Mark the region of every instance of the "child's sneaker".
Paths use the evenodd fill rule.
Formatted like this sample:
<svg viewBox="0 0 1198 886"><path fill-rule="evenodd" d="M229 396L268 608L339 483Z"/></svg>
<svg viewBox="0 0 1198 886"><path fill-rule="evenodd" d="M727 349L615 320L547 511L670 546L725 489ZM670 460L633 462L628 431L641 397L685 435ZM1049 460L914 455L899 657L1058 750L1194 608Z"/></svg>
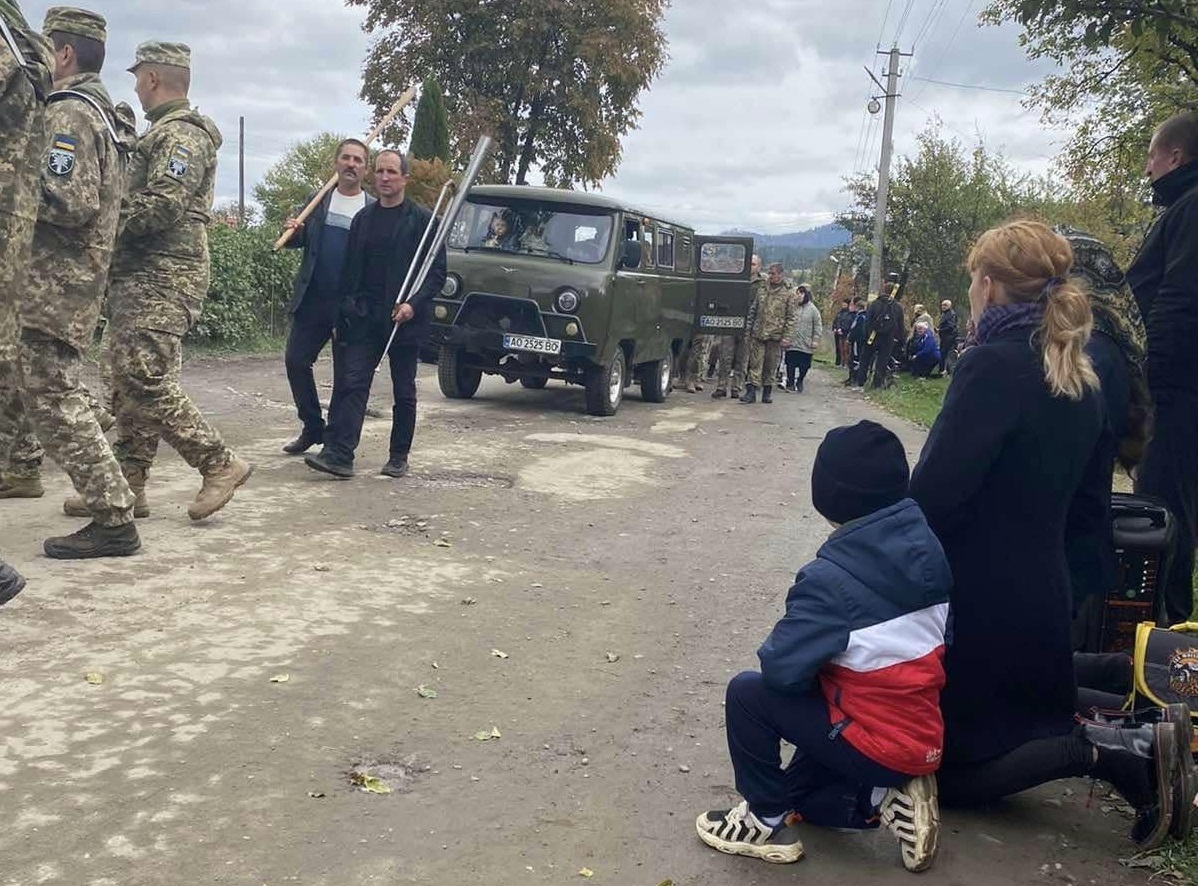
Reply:
<svg viewBox="0 0 1198 886"><path fill-rule="evenodd" d="M803 855L803 848L796 829L787 825L785 819L775 828L762 822L749 810L747 801L743 801L737 806L728 810L709 811L699 816L696 821L696 827L699 838L707 845L724 853L758 858L771 863L781 864L797 862Z"/></svg>
<svg viewBox="0 0 1198 886"><path fill-rule="evenodd" d="M931 867L938 849L940 819L937 794L937 784L934 776L921 776L910 781L901 788L888 788L880 806L881 821L899 840L903 865L908 871L921 872Z"/></svg>

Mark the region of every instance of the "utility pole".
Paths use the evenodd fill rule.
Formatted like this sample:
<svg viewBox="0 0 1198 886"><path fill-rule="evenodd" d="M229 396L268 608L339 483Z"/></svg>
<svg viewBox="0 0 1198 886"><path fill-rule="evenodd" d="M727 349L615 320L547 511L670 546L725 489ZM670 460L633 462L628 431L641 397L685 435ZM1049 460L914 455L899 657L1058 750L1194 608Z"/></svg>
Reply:
<svg viewBox="0 0 1198 886"><path fill-rule="evenodd" d="M244 188L245 182L245 116L239 116L239 141L238 145L239 159L238 186L238 221L239 227L245 227L245 192Z"/></svg>
<svg viewBox="0 0 1198 886"><path fill-rule="evenodd" d="M887 54L879 50L878 55L889 55L886 86L882 85L867 67L867 73L882 90L885 101L885 111L879 168L873 247L870 266L869 299L880 293L885 221L887 209L890 167L893 144L892 139L900 60L913 54L901 52L894 44ZM871 103L870 110L876 113L876 97Z"/></svg>

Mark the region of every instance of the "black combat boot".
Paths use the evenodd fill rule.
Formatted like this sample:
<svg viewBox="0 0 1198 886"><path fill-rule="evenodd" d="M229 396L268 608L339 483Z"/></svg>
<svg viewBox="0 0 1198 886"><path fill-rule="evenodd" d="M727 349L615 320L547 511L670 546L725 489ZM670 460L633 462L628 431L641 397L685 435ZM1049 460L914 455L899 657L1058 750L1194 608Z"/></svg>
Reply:
<svg viewBox="0 0 1198 886"><path fill-rule="evenodd" d="M321 443L323 437L323 433L309 430L308 428L304 428L296 439L288 443L281 448L283 452L290 455L297 455L305 453L312 447Z"/></svg>
<svg viewBox="0 0 1198 886"><path fill-rule="evenodd" d="M26 585L25 579L12 567L3 561L0 561L0 605L2 605L15 597Z"/></svg>
<svg viewBox="0 0 1198 886"><path fill-rule="evenodd" d="M124 524L119 526L107 527L92 522L81 529L67 536L50 538L43 543L46 556L55 559L84 559L131 555L140 549L140 542L137 531L133 523Z"/></svg>
<svg viewBox="0 0 1198 886"><path fill-rule="evenodd" d="M765 404L772 403L772 386L764 386L763 388L761 402Z"/></svg>
<svg viewBox="0 0 1198 886"><path fill-rule="evenodd" d="M727 397L727 392L722 386L713 391L712 395L711 395L713 399L718 399Z"/></svg>
<svg viewBox="0 0 1198 886"><path fill-rule="evenodd" d="M756 403L756 385L749 383L745 385L745 391L739 399L742 404L751 404Z"/></svg>

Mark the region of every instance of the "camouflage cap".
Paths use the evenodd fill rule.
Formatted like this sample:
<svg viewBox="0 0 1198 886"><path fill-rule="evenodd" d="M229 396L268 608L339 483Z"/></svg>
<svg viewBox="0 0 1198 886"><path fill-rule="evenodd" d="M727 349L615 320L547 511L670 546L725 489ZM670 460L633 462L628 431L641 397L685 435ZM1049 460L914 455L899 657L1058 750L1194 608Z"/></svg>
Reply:
<svg viewBox="0 0 1198 886"><path fill-rule="evenodd" d="M126 70L134 72L138 66L144 63L161 64L169 65L186 69L190 69L190 47L183 43L154 40L141 43L136 50L134 64Z"/></svg>
<svg viewBox="0 0 1198 886"><path fill-rule="evenodd" d="M80 8L61 6L56 6L48 9L45 15L42 31L44 35L60 32L93 39L102 43L106 41L106 19L98 13Z"/></svg>

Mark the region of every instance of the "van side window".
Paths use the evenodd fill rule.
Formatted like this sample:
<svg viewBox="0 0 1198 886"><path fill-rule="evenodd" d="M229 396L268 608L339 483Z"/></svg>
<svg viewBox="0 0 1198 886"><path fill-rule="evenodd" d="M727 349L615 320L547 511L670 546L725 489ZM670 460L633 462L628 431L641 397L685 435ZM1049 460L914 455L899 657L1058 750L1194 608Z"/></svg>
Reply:
<svg viewBox="0 0 1198 886"><path fill-rule="evenodd" d="M642 267L647 268L653 268L655 264L655 229L646 226L642 228Z"/></svg>
<svg viewBox="0 0 1198 886"><path fill-rule="evenodd" d="M662 230L657 232L658 237L657 250L657 263L659 267L666 268L674 268L674 257L675 235L671 232Z"/></svg>
<svg viewBox="0 0 1198 886"><path fill-rule="evenodd" d="M682 272L690 272L692 265L692 241L690 236L684 234L679 236L675 254L675 269Z"/></svg>

